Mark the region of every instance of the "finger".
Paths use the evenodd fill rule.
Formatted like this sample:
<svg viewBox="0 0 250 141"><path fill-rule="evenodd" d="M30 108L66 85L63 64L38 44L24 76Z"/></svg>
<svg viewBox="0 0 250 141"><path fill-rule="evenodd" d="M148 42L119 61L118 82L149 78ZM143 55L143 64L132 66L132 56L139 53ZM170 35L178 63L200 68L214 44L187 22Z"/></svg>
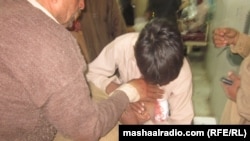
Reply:
<svg viewBox="0 0 250 141"><path fill-rule="evenodd" d="M155 99L163 98L165 96L163 94L151 93L147 92L148 98Z"/></svg>
<svg viewBox="0 0 250 141"><path fill-rule="evenodd" d="M236 77L234 73L230 73L228 76L229 79L234 80Z"/></svg>
<svg viewBox="0 0 250 141"><path fill-rule="evenodd" d="M131 109L137 113L141 113L140 114L144 112L145 110L146 112L145 108L145 104L142 102L137 102L135 103L134 103L130 105Z"/></svg>
<svg viewBox="0 0 250 141"><path fill-rule="evenodd" d="M237 74L236 74L233 72L228 72L228 75L229 79L230 79L235 82L241 79L240 78Z"/></svg>
<svg viewBox="0 0 250 141"><path fill-rule="evenodd" d="M226 39L225 41L224 36L214 34L213 37L214 42L215 41L226 42Z"/></svg>
<svg viewBox="0 0 250 141"><path fill-rule="evenodd" d="M136 117L139 123L143 123L149 120L151 119L149 118L151 118L149 113L146 112L146 113L141 114L135 113L136 115Z"/></svg>
<svg viewBox="0 0 250 141"><path fill-rule="evenodd" d="M152 93L154 93L163 94L164 92L164 90L159 87L160 86L148 84L147 86L147 90Z"/></svg>
<svg viewBox="0 0 250 141"><path fill-rule="evenodd" d="M236 43L238 39L239 33L237 30L230 28L228 28L226 33L225 36L225 40L229 41L228 42L228 44L232 45L236 45L234 44Z"/></svg>
<svg viewBox="0 0 250 141"><path fill-rule="evenodd" d="M223 47L227 46L227 42L225 41L218 40L214 40L214 42L215 46L220 48Z"/></svg>
<svg viewBox="0 0 250 141"><path fill-rule="evenodd" d="M224 34L214 34L213 37L214 42L215 41L226 42Z"/></svg>
<svg viewBox="0 0 250 141"><path fill-rule="evenodd" d="M143 99L143 101L153 103L157 102L157 98L153 98L147 97Z"/></svg>
<svg viewBox="0 0 250 141"><path fill-rule="evenodd" d="M215 35L222 36L223 37L225 35L226 31L226 29L224 28L216 28L213 33Z"/></svg>
<svg viewBox="0 0 250 141"><path fill-rule="evenodd" d="M225 37L225 41L227 42L227 45L232 45L234 41L235 40L231 37Z"/></svg>
<svg viewBox="0 0 250 141"><path fill-rule="evenodd" d="M236 36L237 32L238 31L234 31L236 30L230 28L226 28L225 31L225 36L229 38L234 38Z"/></svg>
<svg viewBox="0 0 250 141"><path fill-rule="evenodd" d="M224 40L226 39L222 36L220 35L214 35L213 38L213 43L214 43L216 47L224 47L228 44L227 40Z"/></svg>
<svg viewBox="0 0 250 141"><path fill-rule="evenodd" d="M148 120L150 119L150 114L147 112L146 112L142 114L135 113L137 117L137 118L143 120L141 119Z"/></svg>
<svg viewBox="0 0 250 141"><path fill-rule="evenodd" d="M148 85L147 90L147 96L153 98L162 98L164 93L164 90L163 90L158 87L150 85Z"/></svg>

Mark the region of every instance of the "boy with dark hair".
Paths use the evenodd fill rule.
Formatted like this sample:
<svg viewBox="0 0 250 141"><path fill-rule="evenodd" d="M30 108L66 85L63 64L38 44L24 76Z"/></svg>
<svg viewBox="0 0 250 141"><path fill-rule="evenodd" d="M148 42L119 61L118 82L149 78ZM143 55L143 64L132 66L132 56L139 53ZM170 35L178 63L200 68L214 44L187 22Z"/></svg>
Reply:
<svg viewBox="0 0 250 141"><path fill-rule="evenodd" d="M191 124L194 114L192 102L192 76L189 64L187 60L184 56L182 38L180 33L176 24L170 22L165 19L160 19L156 18L148 23L140 33L130 33L120 36L106 46L95 60L89 64L89 69L87 76L88 81L92 83L106 93L109 94L120 85L132 79L143 77L149 84L158 84L164 91L164 97L156 102L143 101L148 111L135 112L131 111L139 104L131 104L124 113L120 121L125 124L136 124L140 123L149 124ZM112 76L117 68L119 71L120 76Z"/></svg>
<svg viewBox="0 0 250 141"><path fill-rule="evenodd" d="M184 55L183 54L183 45L178 31L177 26L173 25L170 21L166 21L161 19L150 22L144 29L143 29L136 42L135 47L135 56L138 67L144 78L149 82L155 84L164 85L175 79L178 75L183 64Z"/></svg>

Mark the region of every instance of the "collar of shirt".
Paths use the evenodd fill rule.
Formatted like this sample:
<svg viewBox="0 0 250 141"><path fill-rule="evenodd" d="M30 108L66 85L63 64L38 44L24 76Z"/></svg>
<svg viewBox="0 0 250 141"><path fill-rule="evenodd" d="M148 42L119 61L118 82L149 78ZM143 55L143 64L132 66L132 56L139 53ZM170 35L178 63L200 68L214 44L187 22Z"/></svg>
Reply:
<svg viewBox="0 0 250 141"><path fill-rule="evenodd" d="M54 18L50 12L39 3L35 0L26 0L29 2L35 7L39 9L43 12L49 17L55 21L55 22L59 24L59 22Z"/></svg>

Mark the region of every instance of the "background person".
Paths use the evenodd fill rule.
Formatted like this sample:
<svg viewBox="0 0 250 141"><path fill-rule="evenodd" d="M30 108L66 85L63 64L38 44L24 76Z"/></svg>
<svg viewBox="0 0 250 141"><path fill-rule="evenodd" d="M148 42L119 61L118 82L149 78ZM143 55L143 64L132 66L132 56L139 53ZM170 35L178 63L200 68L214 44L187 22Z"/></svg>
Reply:
<svg viewBox="0 0 250 141"><path fill-rule="evenodd" d="M82 13L80 18L81 28L82 33L86 44L86 48L89 59L88 63L94 60L99 54L104 47L106 45L118 36L127 32L127 28L120 9L117 0L85 0L86 6L86 7Z"/></svg>
<svg viewBox="0 0 250 141"><path fill-rule="evenodd" d="M182 3L182 0L148 0L147 10L145 11L150 11L152 15L151 15L152 17L151 18L157 17L160 18L168 18L166 19L173 21L171 22L176 22L177 25L177 17L178 19L177 13Z"/></svg>
<svg viewBox="0 0 250 141"><path fill-rule="evenodd" d="M132 0L119 0L119 2L121 9L123 17L125 21L127 27L131 27L134 26L135 22L135 14L134 10L135 6L132 2Z"/></svg>
<svg viewBox="0 0 250 141"><path fill-rule="evenodd" d="M210 6L208 0L195 0L190 3L190 6L187 7L183 9L182 13L184 17L180 17L179 22L181 22L181 28L182 34L186 34L198 32L205 32L206 28L206 23L208 19L209 10ZM195 8L189 8L193 6ZM184 16L185 15L187 16Z"/></svg>
<svg viewBox="0 0 250 141"><path fill-rule="evenodd" d="M175 22L175 24L178 24L177 20L178 18L178 13L179 9L182 4L182 0L148 0L146 9L145 10L143 17L138 19L137 17L136 21L137 21L135 25L134 26L135 31L136 31L140 32L147 23L154 18L165 18L172 22Z"/></svg>
<svg viewBox="0 0 250 141"><path fill-rule="evenodd" d="M223 28L218 28L214 30L213 36L213 40L216 47L220 48L228 46L234 54L235 53L236 53L243 57L244 59L240 66L240 69L238 74L234 72L229 71L228 74L228 78L233 81L233 84L231 85L222 84L223 88L228 99L227 103L226 103L224 111L222 115L220 123L223 124L250 124L250 110L249 112L250 104L250 92L249 94L250 88L249 89L250 81L249 82L250 75L250 68L249 70L250 62L250 38L248 35L241 33L238 31L232 28L222 27Z"/></svg>

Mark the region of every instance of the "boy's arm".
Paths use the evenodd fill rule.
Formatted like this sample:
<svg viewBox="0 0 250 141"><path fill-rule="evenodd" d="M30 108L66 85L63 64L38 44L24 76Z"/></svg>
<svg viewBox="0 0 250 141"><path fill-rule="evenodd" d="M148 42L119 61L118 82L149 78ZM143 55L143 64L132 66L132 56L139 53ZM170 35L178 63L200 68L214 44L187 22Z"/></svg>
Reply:
<svg viewBox="0 0 250 141"><path fill-rule="evenodd" d="M115 53L116 53L114 44L112 41L111 43L107 45L97 57L97 58L90 63L89 63L88 67L88 71L86 75L88 81L92 82L93 84L99 88L104 92L106 92L106 89L109 84L114 81L115 82L119 83L119 80L117 76L115 75L114 75L117 68L115 67L117 66L116 63Z"/></svg>

